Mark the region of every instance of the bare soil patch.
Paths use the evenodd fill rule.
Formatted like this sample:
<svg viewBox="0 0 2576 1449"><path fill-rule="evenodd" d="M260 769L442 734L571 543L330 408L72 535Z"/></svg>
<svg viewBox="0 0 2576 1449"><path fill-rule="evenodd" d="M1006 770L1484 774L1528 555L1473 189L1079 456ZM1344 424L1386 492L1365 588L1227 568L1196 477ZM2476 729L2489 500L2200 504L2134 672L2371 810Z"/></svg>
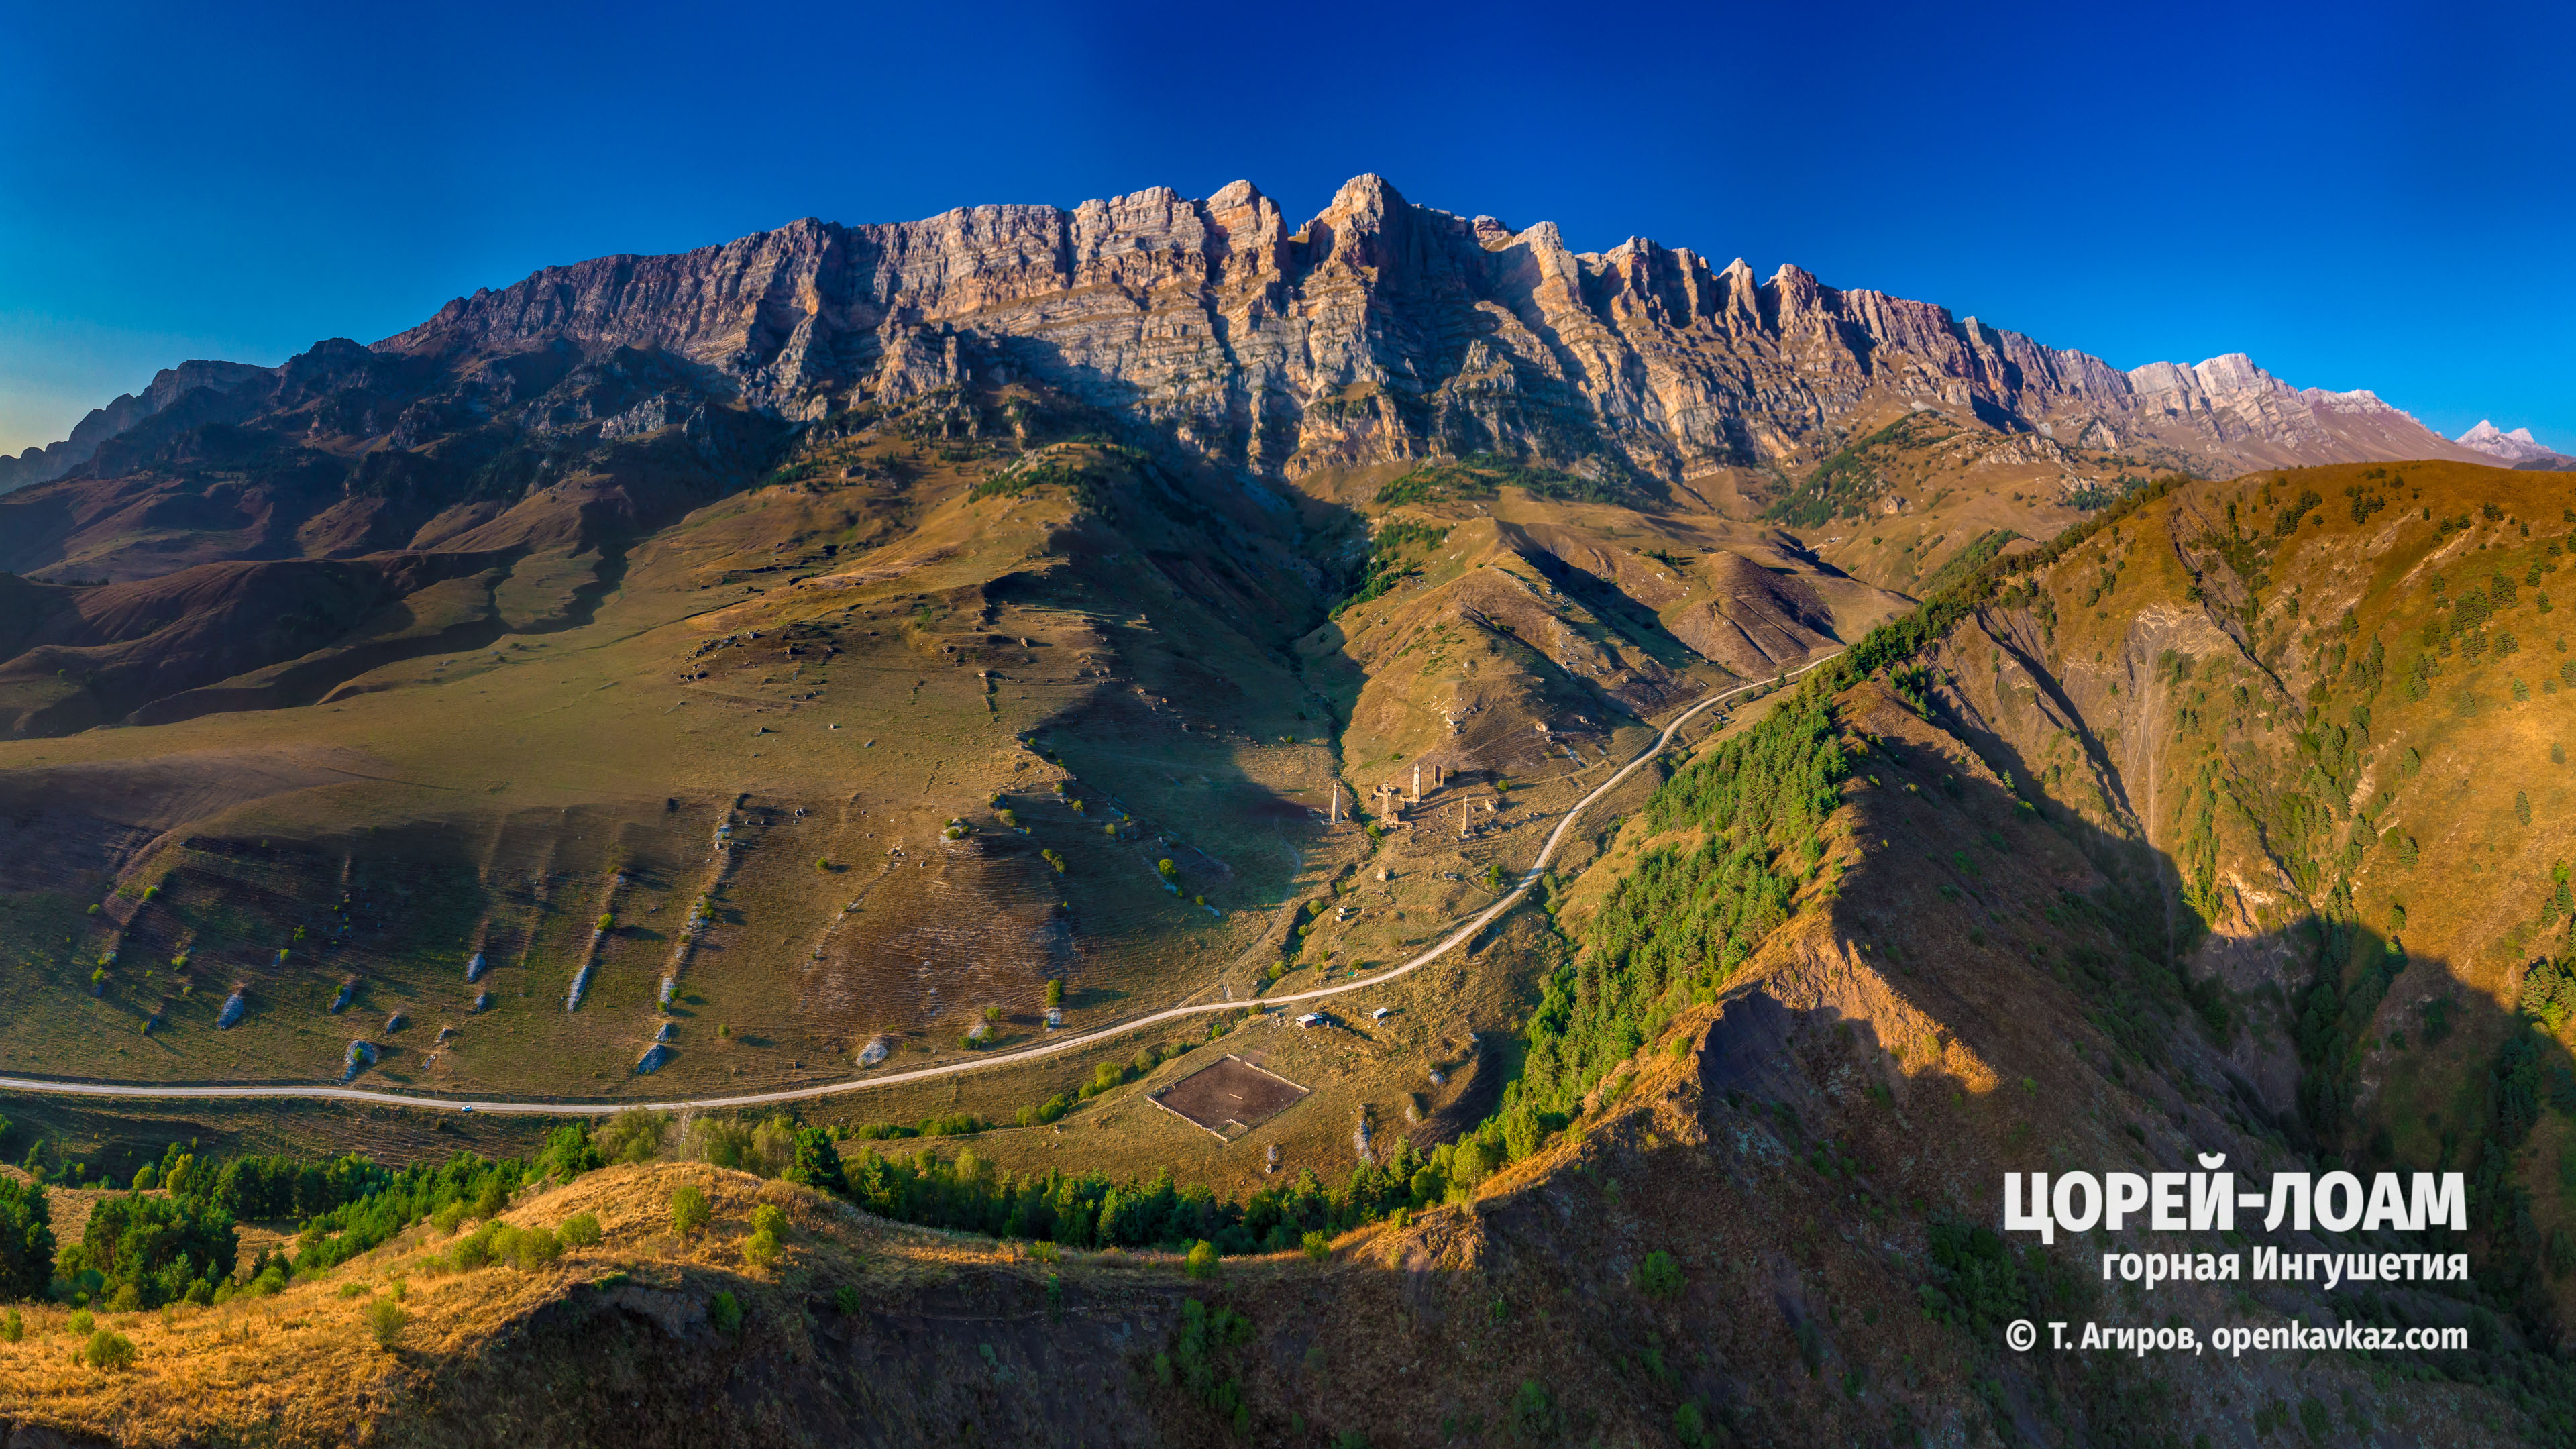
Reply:
<svg viewBox="0 0 2576 1449"><path fill-rule="evenodd" d="M1308 1089L1230 1054L1186 1077L1150 1099L1171 1112L1223 1138L1235 1137L1273 1118L1309 1094Z"/></svg>

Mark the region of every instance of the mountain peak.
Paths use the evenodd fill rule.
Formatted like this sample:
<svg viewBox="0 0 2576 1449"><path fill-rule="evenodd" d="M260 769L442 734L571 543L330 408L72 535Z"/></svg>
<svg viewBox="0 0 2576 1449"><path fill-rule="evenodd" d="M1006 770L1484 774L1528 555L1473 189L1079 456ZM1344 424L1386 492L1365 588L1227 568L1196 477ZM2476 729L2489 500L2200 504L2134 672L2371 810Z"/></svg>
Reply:
<svg viewBox="0 0 2576 1449"><path fill-rule="evenodd" d="M2460 445L2490 457L2514 464L2563 460L2564 456L2538 441L2526 426L2507 431L2497 428L2491 420L2483 419L2455 440Z"/></svg>
<svg viewBox="0 0 2576 1449"><path fill-rule="evenodd" d="M1264 199L1264 195L1255 184L1245 179L1238 179L1220 188L1207 198L1207 205L1213 209L1224 209L1255 204Z"/></svg>
<svg viewBox="0 0 2576 1449"><path fill-rule="evenodd" d="M1327 214L1354 214L1381 215L1403 208L1408 204L1390 183L1375 173L1364 173L1348 180L1340 187L1326 209Z"/></svg>
<svg viewBox="0 0 2576 1449"><path fill-rule="evenodd" d="M2536 445L2536 439L2527 427L2519 428L2509 431L2500 430L2489 420L2482 419L2479 423L2460 436L2457 441L2467 445L2475 446L2481 442L2508 441Z"/></svg>

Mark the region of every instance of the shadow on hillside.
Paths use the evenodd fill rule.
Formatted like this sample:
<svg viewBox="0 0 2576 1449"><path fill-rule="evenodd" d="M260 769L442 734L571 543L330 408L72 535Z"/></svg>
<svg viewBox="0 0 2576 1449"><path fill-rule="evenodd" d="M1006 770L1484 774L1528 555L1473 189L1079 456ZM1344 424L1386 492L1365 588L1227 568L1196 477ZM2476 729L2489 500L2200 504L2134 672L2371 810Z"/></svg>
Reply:
<svg viewBox="0 0 2576 1449"><path fill-rule="evenodd" d="M2449 961L2414 954L2371 927L2310 910L2258 936L2217 941L2176 889L2177 863L2153 846L2106 832L2050 801L2028 802L1941 752L1939 735L1907 744L1891 736L1856 764L1852 796L1863 837L1891 842L1862 864L1833 913L1846 935L1872 949L1890 987L2007 1076L2035 1076L2045 1053L2164 1106L2175 1140L2144 1134L2164 1170L2189 1171L2178 1144L2244 1162L2249 1140L2321 1171L2464 1171L2472 1184L2472 1261L2481 1293L2517 1319L2525 1339L2547 1345L2560 1334L2543 1267L2555 1253L2576 1261L2567 1214L2514 1179L2514 1160L2549 1110L2576 1116L2576 1056L2521 1012L2500 1007ZM1712 1031L1706 1085L1780 1100L1793 1037L1848 1025L1879 1047L1869 1021L1808 1023L1758 991L1733 1001ZM2021 781L2035 776L1995 735L1974 733L1948 708L1937 708L1932 727L1978 747L1987 769ZM2091 1025L2095 1039L2035 1037L2027 989L2061 988L2057 1009ZM2230 987L2207 962L2221 956L2240 981L2262 966L2254 985ZM2008 1142L2001 1168L2049 1166ZM1937 1091L1974 1093L1938 1071L1914 1076ZM2425 1245L2458 1250L2450 1234L2426 1234Z"/></svg>

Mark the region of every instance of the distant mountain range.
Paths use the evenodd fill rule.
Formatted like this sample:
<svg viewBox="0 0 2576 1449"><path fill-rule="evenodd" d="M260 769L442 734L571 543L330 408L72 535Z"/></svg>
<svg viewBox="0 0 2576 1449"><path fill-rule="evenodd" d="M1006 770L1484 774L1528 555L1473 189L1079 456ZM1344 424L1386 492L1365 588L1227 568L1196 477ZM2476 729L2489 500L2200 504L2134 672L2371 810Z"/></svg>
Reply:
<svg viewBox="0 0 2576 1449"><path fill-rule="evenodd" d="M635 427L712 402L799 422L857 401L895 402L968 379L1026 376L1152 428L1190 449L1265 477L1293 477L1318 468L1492 451L1661 480L1810 461L1844 442L1856 415L1896 401L1971 410L1990 425L2202 474L2342 461L2503 456L2488 445L2450 442L2370 393L2293 388L2238 354L2123 370L1918 301L1828 286L1791 265L1760 281L1741 259L1715 267L1693 250L1633 239L1604 253L1573 253L1548 222L1523 229L1410 204L1380 177L1360 176L1298 228L1247 181L1196 201L1160 187L1072 208L981 205L910 223L847 226L810 220L683 254L597 258L453 301L421 325L373 345L374 421L360 452L399 449L523 396L532 354L593 359L622 348L667 359L669 387L635 400ZM0 492L58 478L91 462L101 443L201 392L193 411L236 414L292 369L190 361L88 416L66 442L0 462Z"/></svg>
<svg viewBox="0 0 2576 1449"><path fill-rule="evenodd" d="M233 362L193 360L159 371L141 394L125 394L87 414L66 440L41 448L31 447L15 458L0 454L0 492L60 477L93 457L99 445L167 407L178 398L201 389L214 394L227 393L252 381L272 378L277 370Z"/></svg>
<svg viewBox="0 0 2576 1449"><path fill-rule="evenodd" d="M2576 459L2560 454L2537 442L2528 428L2518 428L2509 432L2496 428L2490 420L2482 420L2456 440L2463 446L2513 467L2555 470L2576 470Z"/></svg>

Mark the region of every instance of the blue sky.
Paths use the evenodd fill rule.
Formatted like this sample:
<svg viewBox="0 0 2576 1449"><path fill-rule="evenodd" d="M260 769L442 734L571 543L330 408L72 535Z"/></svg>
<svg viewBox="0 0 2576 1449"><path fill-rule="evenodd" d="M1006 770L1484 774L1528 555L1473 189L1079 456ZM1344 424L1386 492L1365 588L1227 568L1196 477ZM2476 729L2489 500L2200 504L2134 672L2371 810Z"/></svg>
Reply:
<svg viewBox="0 0 2576 1449"><path fill-rule="evenodd" d="M2576 454L2576 107L2566 104L2576 7L2376 5L1582 7L825 5L72 6L0 1L0 449L56 440L87 410L191 355L273 363L327 335L371 341L425 318L448 298L597 254L685 249L803 217L896 221L990 200L1067 203L1162 183L1196 196L1246 176L1302 219L1352 173L1377 171L1415 201L1523 225L1552 219L1581 250L1639 236L1923 299L2126 366L2240 350L2297 385L2372 389L2453 436L2483 416Z"/></svg>

